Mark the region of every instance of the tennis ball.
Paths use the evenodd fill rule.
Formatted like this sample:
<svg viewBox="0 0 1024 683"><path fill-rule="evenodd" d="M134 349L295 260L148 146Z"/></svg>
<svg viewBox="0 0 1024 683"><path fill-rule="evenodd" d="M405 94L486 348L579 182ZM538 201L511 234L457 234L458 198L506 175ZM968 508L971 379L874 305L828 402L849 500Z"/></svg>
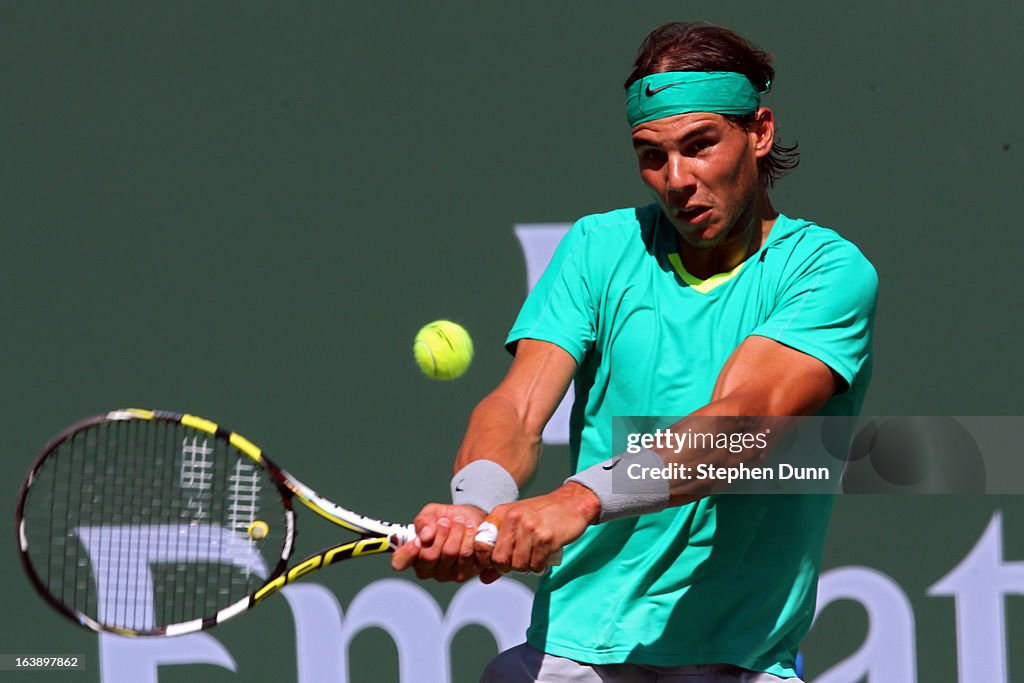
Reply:
<svg viewBox="0 0 1024 683"><path fill-rule="evenodd" d="M261 520L253 521L248 528L248 533L251 538L256 539L261 539L266 537L269 533L269 525L265 522Z"/></svg>
<svg viewBox="0 0 1024 683"><path fill-rule="evenodd" d="M415 337L414 354L417 364L427 376L434 379L449 380L458 378L468 369L473 357L473 343L467 331L456 323L446 320L439 320L430 323L421 328Z"/></svg>

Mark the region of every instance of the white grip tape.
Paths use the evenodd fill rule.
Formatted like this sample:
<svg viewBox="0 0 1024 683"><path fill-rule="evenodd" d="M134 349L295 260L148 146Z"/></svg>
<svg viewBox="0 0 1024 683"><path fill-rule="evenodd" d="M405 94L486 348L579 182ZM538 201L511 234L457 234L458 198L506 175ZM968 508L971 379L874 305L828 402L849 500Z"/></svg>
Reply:
<svg viewBox="0 0 1024 683"><path fill-rule="evenodd" d="M496 544L498 535L498 527L492 523L486 521L480 524L474 538L476 542L492 547Z"/></svg>
<svg viewBox="0 0 1024 683"><path fill-rule="evenodd" d="M498 537L498 528L495 524L486 521L480 524L474 538L476 542L492 547L496 544ZM550 566L557 566L561 564L563 557L563 549L559 549L549 555L546 562Z"/></svg>
<svg viewBox="0 0 1024 683"><path fill-rule="evenodd" d="M413 524L394 527L389 537L392 544L397 548L414 539L417 535L415 528Z"/></svg>

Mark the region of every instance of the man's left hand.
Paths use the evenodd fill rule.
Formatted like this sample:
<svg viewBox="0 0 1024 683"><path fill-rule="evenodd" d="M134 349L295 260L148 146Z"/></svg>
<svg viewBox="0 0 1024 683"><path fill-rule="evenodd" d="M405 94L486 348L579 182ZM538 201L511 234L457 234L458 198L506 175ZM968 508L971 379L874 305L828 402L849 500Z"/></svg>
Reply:
<svg viewBox="0 0 1024 683"><path fill-rule="evenodd" d="M541 573L548 567L548 558L555 552L579 537L589 524L596 523L600 510L600 501L590 489L574 482L570 482L550 493L498 506L485 518L498 528L497 543L491 546L478 542L474 544L478 565L495 569L502 573L513 570Z"/></svg>

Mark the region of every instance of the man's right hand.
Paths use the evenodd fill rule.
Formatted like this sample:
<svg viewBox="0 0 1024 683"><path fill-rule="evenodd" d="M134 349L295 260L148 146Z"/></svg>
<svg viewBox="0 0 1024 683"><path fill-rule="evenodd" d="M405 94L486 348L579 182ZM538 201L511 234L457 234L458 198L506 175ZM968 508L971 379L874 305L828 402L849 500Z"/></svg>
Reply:
<svg viewBox="0 0 1024 683"><path fill-rule="evenodd" d="M482 510L473 506L461 506L432 503L425 506L413 521L418 536L396 550L392 557L391 566L399 572L413 566L418 578L462 582L482 573L481 579L489 584L501 576L495 569L485 569L477 563L474 550L474 537L480 524L486 516Z"/></svg>

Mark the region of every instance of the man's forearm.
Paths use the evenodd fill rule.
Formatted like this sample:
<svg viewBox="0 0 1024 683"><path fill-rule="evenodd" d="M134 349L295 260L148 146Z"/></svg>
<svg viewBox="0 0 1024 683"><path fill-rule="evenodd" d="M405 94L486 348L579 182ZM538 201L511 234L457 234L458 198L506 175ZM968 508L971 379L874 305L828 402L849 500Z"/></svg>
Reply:
<svg viewBox="0 0 1024 683"><path fill-rule="evenodd" d="M719 414L715 408L727 409L724 405L715 406L716 402L675 423L668 428L680 437L676 445L650 449L663 461L667 469L675 466L675 472L697 472L748 466L755 467L763 463L768 452L796 422L799 418ZM686 504L723 490L728 485L719 479L697 476L676 476L669 479L670 507ZM713 436L714 438L689 439L685 446L677 445L693 433Z"/></svg>
<svg viewBox="0 0 1024 683"><path fill-rule="evenodd" d="M474 460L486 459L495 462L511 474L519 487L525 484L535 471L541 450L540 428L530 424L529 416L521 414L514 401L499 392L494 392L481 401L472 413L466 433L455 460L454 471L457 472Z"/></svg>

